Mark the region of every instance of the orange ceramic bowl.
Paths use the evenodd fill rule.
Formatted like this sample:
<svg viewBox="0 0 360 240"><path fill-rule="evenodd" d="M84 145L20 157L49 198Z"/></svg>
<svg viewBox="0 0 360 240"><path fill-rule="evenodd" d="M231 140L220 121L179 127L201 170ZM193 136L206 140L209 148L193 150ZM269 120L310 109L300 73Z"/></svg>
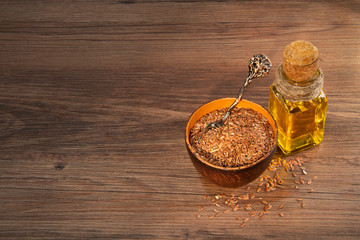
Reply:
<svg viewBox="0 0 360 240"><path fill-rule="evenodd" d="M234 102L235 98L225 98L221 99L215 100L204 105L199 108L193 113L189 119L186 127L185 138L186 146L191 159L198 172L216 184L229 187L237 187L248 184L260 176L266 169L269 165L275 152L278 136L278 129L275 121L269 112L258 104L245 100L241 100L235 107L250 108L262 114L270 122L275 134L275 140L271 151L264 157L248 165L239 167L222 167L209 163L197 155L190 144L190 131L196 122L204 115L215 110L223 108L227 108Z"/></svg>

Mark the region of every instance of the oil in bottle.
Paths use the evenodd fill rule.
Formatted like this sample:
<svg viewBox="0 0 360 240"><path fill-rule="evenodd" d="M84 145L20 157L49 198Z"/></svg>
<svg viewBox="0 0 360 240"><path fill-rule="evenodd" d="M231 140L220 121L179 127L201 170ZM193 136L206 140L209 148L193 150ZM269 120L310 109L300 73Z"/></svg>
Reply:
<svg viewBox="0 0 360 240"><path fill-rule="evenodd" d="M317 48L307 41L295 41L290 44L284 49L283 56L283 62L278 68L275 75L275 80L270 88L269 105L269 110L277 123L279 132L278 145L285 154L291 154L318 144L323 140L324 134L327 104L328 100L323 89L323 74L321 68L318 67L318 52Z"/></svg>

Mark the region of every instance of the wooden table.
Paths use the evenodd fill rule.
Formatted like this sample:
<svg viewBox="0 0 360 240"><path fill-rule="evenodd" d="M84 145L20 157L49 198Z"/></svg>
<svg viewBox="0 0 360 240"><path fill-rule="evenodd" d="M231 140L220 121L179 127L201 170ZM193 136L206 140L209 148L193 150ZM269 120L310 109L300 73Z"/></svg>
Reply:
<svg viewBox="0 0 360 240"><path fill-rule="evenodd" d="M148 239L360 239L360 170L359 166L360 116L360 5L357 1L150 1L38 1L0 1L0 237L4 239L56 239L91 238ZM277 151L276 156L288 161L302 157L308 174L303 176L299 167L295 170L297 177L302 176L308 181L317 176L311 185L301 184L295 189L294 177L288 172L280 171L285 184L273 192L255 191L259 181L235 189L220 187L201 177L192 164L185 148L184 133L186 123L192 112L205 102L224 97L234 97L247 74L247 61L253 54L261 52L270 57L275 69L281 62L282 50L288 43L300 39L308 40L320 49L321 66L325 74L325 90L329 99L325 138L320 145L291 156L286 156ZM261 200L267 200L273 207L262 220L243 209L227 212L221 197L218 209L211 199L216 193L240 195L255 192L255 198L240 203L240 208L250 203L258 215L262 208ZM274 78L274 69L268 77L254 81L243 97L266 107L268 103L268 89ZM240 227L245 217L250 217L244 228ZM307 204L301 209L299 198ZM217 208L222 214L212 218L216 214Z"/></svg>

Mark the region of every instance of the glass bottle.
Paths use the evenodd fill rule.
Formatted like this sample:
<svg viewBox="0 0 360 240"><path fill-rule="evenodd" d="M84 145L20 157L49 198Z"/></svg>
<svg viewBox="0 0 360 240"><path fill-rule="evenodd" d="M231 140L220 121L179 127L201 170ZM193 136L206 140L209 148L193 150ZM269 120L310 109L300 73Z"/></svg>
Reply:
<svg viewBox="0 0 360 240"><path fill-rule="evenodd" d="M270 88L269 105L269 111L273 116L277 123L279 132L278 145L285 154L291 154L318 144L323 140L328 99L323 89L323 73L318 64L318 49L309 42L300 40L291 43L284 49L283 56L283 62L278 68L275 74L275 80Z"/></svg>

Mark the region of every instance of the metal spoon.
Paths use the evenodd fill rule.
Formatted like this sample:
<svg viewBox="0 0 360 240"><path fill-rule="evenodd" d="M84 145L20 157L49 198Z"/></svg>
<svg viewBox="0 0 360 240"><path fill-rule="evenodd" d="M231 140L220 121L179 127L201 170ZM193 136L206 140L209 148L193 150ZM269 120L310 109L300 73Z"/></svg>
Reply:
<svg viewBox="0 0 360 240"><path fill-rule="evenodd" d="M221 120L208 124L201 134L197 140L199 142L204 133L211 128L217 128L223 125L225 121L230 114L232 110L241 100L244 92L246 88L254 78L266 76L269 72L272 66L269 58L265 56L266 55L260 53L253 56L249 61L249 72L248 76L244 82L243 85L239 91L236 99L228 109L224 116Z"/></svg>

